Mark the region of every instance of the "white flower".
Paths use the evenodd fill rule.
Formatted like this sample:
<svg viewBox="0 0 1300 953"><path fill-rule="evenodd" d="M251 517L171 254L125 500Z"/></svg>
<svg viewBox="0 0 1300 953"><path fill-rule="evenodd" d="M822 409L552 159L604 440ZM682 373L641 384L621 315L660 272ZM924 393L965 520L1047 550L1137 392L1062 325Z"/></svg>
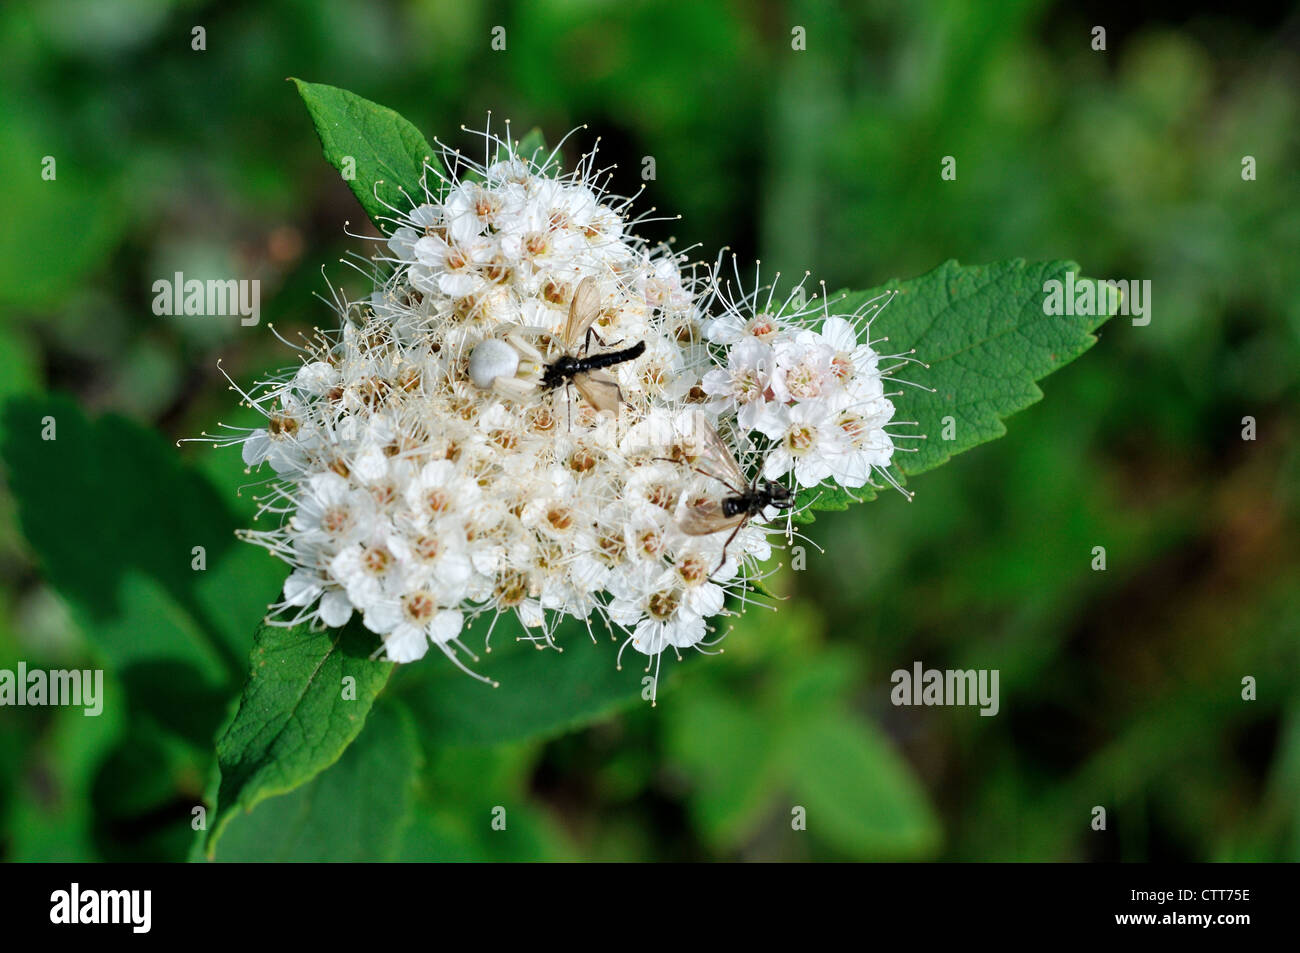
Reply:
<svg viewBox="0 0 1300 953"><path fill-rule="evenodd" d="M370 533L375 507L373 498L363 490L353 486L335 472L324 472L310 477L290 523L291 532L302 541L318 545L342 548Z"/></svg>
<svg viewBox="0 0 1300 953"><path fill-rule="evenodd" d="M305 405L295 396L282 389L278 389L268 396L273 406L266 412L268 423L267 428L252 431L242 441L241 456L247 465L255 466L263 462L269 463L276 472L282 474L299 470L305 466L319 445L319 428L310 416Z"/></svg>
<svg viewBox="0 0 1300 953"><path fill-rule="evenodd" d="M399 260L409 262L415 260L414 244L437 224L440 218L440 210L434 205L426 204L417 207L410 212L407 217L411 224L398 227L388 240L388 247Z"/></svg>
<svg viewBox="0 0 1300 953"><path fill-rule="evenodd" d="M405 573L403 564L382 538L380 534L376 534L367 544L356 543L340 551L331 561L329 567L331 576L343 586L351 604L364 610L383 601L389 591L398 589Z"/></svg>
<svg viewBox="0 0 1300 953"><path fill-rule="evenodd" d="M463 182L452 188L444 201L444 216L447 226L448 236L455 242L468 244L485 232L497 226L497 221L505 209L505 201L498 191L473 182Z"/></svg>
<svg viewBox="0 0 1300 953"><path fill-rule="evenodd" d="M287 578L283 587L284 601L290 607L308 607L320 600L316 615L325 626L339 627L347 623L353 613L353 606L345 591L330 585L330 580L305 568L297 568Z"/></svg>
<svg viewBox="0 0 1300 953"><path fill-rule="evenodd" d="M644 563L620 574L610 585L614 596L608 608L610 620L630 630L630 644L644 655L657 655L668 648L689 648L700 642L708 631L703 619L684 606L682 586L672 569Z"/></svg>
<svg viewBox="0 0 1300 953"><path fill-rule="evenodd" d="M782 329L781 323L774 315L764 312L747 317L736 310L730 309L708 323L706 334L709 340L718 345L731 345L740 342L746 338L750 338L761 343L770 344L780 333Z"/></svg>
<svg viewBox="0 0 1300 953"><path fill-rule="evenodd" d="M718 399L711 408L716 413L736 411L739 425L745 430L753 430L766 409L769 398L775 399L773 388L774 353L773 348L754 337L742 337L727 353L727 367L712 370L703 375L702 386L706 394Z"/></svg>
<svg viewBox="0 0 1300 953"><path fill-rule="evenodd" d="M324 361L312 361L303 365L294 376L293 385L298 390L314 397L318 397L328 394L331 389L337 385L340 379L340 375L337 368Z"/></svg>
<svg viewBox="0 0 1300 953"><path fill-rule="evenodd" d="M486 286L488 279L482 267L491 262L495 249L491 241L481 238L450 242L436 234L423 236L415 242L414 249L417 263L411 270L411 284L422 292L439 292L455 297L470 295Z"/></svg>
<svg viewBox="0 0 1300 953"><path fill-rule="evenodd" d="M846 392L830 404L830 417L843 436L842 453L832 463L832 476L837 483L850 488L860 487L870 482L873 471L883 471L888 467L895 449L893 440L885 429L893 414L893 404L883 396L863 401L855 399L853 394Z"/></svg>
<svg viewBox="0 0 1300 953"><path fill-rule="evenodd" d="M758 423L757 429L775 443L766 459L763 476L769 479L777 479L793 470L798 484L804 487L814 486L833 475L835 460L844 452L844 436L835 426L828 407L820 402L806 402L790 406L773 404Z"/></svg>
<svg viewBox="0 0 1300 953"><path fill-rule="evenodd" d="M500 377L510 378L514 376L519 367L520 361L519 352L505 341L490 338L477 344L471 353L468 368L468 374L471 381L475 386L485 390L490 389L494 381Z"/></svg>
<svg viewBox="0 0 1300 953"><path fill-rule="evenodd" d="M777 400L784 403L816 399L833 387L837 381L831 365L836 352L815 332L804 330L778 340L774 346L775 368L769 384Z"/></svg>
<svg viewBox="0 0 1300 953"><path fill-rule="evenodd" d="M728 552L725 563L719 565L721 547L717 544L710 544L707 537L703 539L696 537L674 551L673 567L680 584L682 593L682 607L691 614L703 618L715 616L723 610L726 589L719 583L736 575L737 557Z"/></svg>
<svg viewBox="0 0 1300 953"><path fill-rule="evenodd" d="M463 615L458 611L439 607L432 594L421 590L417 590L381 604L366 612L365 623L368 628L383 635L386 657L393 662L410 662L423 657L430 642L444 648L459 636L463 623Z"/></svg>

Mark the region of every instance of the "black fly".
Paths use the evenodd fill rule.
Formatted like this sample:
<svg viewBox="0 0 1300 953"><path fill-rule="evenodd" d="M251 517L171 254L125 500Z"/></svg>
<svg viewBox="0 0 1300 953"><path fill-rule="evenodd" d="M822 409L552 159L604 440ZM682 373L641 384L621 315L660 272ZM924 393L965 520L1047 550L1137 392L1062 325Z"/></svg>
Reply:
<svg viewBox="0 0 1300 953"><path fill-rule="evenodd" d="M727 548L746 524L770 506L782 512L796 506L796 494L783 484L757 476L748 482L734 456L711 425L701 419L700 424L703 435L703 447L691 465L692 469L721 483L731 493L720 497L704 497L687 503L678 519L679 528L687 535L702 536L732 529L723 548L721 561L715 573L726 563Z"/></svg>
<svg viewBox="0 0 1300 953"><path fill-rule="evenodd" d="M600 301L594 278L589 276L581 281L573 295L563 336L564 346L569 352L546 365L541 381L542 387L548 389L572 382L581 394L599 411L617 412L621 399L621 392L615 380L601 371L606 368L638 358L645 352L646 344L642 341L623 349L592 355L585 354L593 334L592 325L600 310ZM582 357L575 353L580 341L584 344Z"/></svg>

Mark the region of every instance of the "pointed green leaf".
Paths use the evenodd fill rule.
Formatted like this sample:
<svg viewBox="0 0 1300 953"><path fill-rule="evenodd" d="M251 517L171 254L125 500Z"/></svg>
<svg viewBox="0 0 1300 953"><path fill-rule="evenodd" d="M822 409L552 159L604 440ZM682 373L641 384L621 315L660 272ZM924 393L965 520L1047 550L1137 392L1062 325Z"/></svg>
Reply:
<svg viewBox="0 0 1300 953"><path fill-rule="evenodd" d="M543 132L538 128L534 127L521 139L516 147L516 155L525 160L530 161L551 177L558 175L564 164L563 153L557 150L553 153L547 145Z"/></svg>
<svg viewBox="0 0 1300 953"><path fill-rule="evenodd" d="M17 397L4 404L0 446L21 526L46 579L70 604L87 637L114 668L167 662L189 666L195 679L229 691L242 676L252 631L283 578L283 565L235 539L236 519L205 477L180 462L176 450L157 434L113 414L91 420L73 401L63 396ZM203 569L196 569L195 547L202 547Z"/></svg>
<svg viewBox="0 0 1300 953"><path fill-rule="evenodd" d="M751 697L736 697L700 681L665 707L665 746L673 761L677 762L690 780L689 810L697 828L714 849L731 850L739 848L768 816L773 799L780 789L773 762L774 718Z"/></svg>
<svg viewBox="0 0 1300 953"><path fill-rule="evenodd" d="M832 710L823 710L794 723L787 744L791 780L798 805L806 809L807 830L826 845L848 855L881 859L904 859L924 856L936 850L940 841L940 827L924 791L910 769L873 725Z"/></svg>
<svg viewBox="0 0 1300 953"><path fill-rule="evenodd" d="M404 211L424 201L426 184L430 192L437 194L442 166L433 149L416 127L394 111L339 88L293 79L313 121L327 160L338 169L375 226L387 234L393 230L394 208Z"/></svg>
<svg viewBox="0 0 1300 953"><path fill-rule="evenodd" d="M333 765L287 795L267 800L228 826L212 858L220 862L362 862L394 859L401 845L403 828L411 820L417 776L421 759L414 724L408 712L400 706L386 701L375 706L361 734Z"/></svg>
<svg viewBox="0 0 1300 953"><path fill-rule="evenodd" d="M392 672L393 664L370 659L378 641L355 620L343 629L315 631L307 624L287 629L265 625L257 634L251 658L251 672L233 720L216 745L221 778L207 849L211 853L232 815L239 809L249 811L263 799L298 788L336 761L361 730L369 710Z"/></svg>
<svg viewBox="0 0 1300 953"><path fill-rule="evenodd" d="M889 338L877 348L891 354L915 350L914 357L930 367L913 364L900 368L894 376L921 386L898 385L902 393L894 398L896 421L917 421L916 428L894 428L894 434L926 434L926 440L900 440L893 460L903 475L916 475L941 465L954 455L1005 434L1004 418L1037 402L1043 395L1036 382L1079 356L1096 342L1093 332L1113 313L1099 307L1099 316L1045 314L1046 282L1066 280L1066 272L1074 272L1078 283L1078 266L1071 262L1027 262L1018 259L981 266L961 266L952 260L920 278L891 282L877 289L833 295L835 313L848 314L889 290L899 293L872 322L872 339ZM844 510L850 503L875 497L874 489L867 487L850 491L837 488L819 489L813 510ZM950 439L944 439L946 418L951 416Z"/></svg>

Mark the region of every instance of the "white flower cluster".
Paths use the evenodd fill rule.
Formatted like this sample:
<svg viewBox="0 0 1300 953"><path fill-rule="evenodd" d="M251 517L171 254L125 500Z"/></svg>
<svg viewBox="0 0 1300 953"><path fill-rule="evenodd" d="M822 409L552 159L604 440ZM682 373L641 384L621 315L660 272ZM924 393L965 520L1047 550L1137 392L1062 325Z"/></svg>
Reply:
<svg viewBox="0 0 1300 953"><path fill-rule="evenodd" d="M430 171L423 202L395 212L378 288L366 302L338 302L342 328L309 341L297 371L240 393L267 418L264 427L217 440L241 443L245 462L273 469L259 512L278 525L245 534L292 565L274 621L342 626L357 612L391 661L411 662L434 644L460 665L461 634L472 619L511 612L542 646L565 616L605 622L644 655L711 645L709 619L722 613L728 592L744 597L770 553L768 521L795 504L793 491L746 475L738 439L753 429L773 442L763 475L773 481L791 472L803 488L828 478L857 487L888 464L894 447L885 429L894 410L884 392L879 358L845 318L825 316L818 331L802 325L798 314L753 313L758 294L732 301L707 269L701 277L665 248L650 248L630 231L629 201L606 195L591 153L563 177L517 154L508 141L484 133L490 153L481 164L447 152L447 174ZM705 313L714 300L724 305L718 318Z"/></svg>
<svg viewBox="0 0 1300 953"><path fill-rule="evenodd" d="M715 416L734 415L736 430L749 441L757 434L765 439L763 477L776 480L792 472L798 487L812 487L829 480L846 488L864 487L877 474L901 490L887 470L895 450L895 439L888 431L895 409L884 388L894 367L881 369L882 355L858 335L894 297L888 292L868 302L850 318L830 314L828 299L811 308L801 307L802 283L775 307L770 290L763 302L758 289L737 300L714 284L723 313L707 322L705 336L715 347L714 368L704 373L701 384L709 399L708 408ZM819 313L822 317L819 329L808 326ZM892 355L907 363L909 356Z"/></svg>

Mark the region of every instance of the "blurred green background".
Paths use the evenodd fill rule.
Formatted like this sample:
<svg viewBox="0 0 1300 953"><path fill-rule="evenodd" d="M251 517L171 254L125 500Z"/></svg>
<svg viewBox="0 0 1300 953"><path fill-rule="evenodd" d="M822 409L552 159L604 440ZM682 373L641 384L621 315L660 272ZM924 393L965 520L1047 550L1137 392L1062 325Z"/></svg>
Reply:
<svg viewBox="0 0 1300 953"><path fill-rule="evenodd" d="M1300 860L1300 548L1296 401L1300 367L1300 18L1289 6L1241 5L1231 17L1192 5L915 2L906 4L632 0L529 3L96 0L16 0L0 8L0 183L0 399L58 391L95 416L112 410L162 434L166 444L123 429L69 444L83 424L71 404L59 419L70 485L18 518L23 461L10 459L0 509L0 668L105 666L111 699L98 720L73 709L0 709L0 859L184 859L211 767L212 731L238 687L242 657L143 681L151 649L192 624L249 629L283 573L249 546L211 554L239 601L148 576L155 530L206 504L238 526L251 516L237 452L170 443L229 418L234 404L215 362L241 380L293 360L266 325L288 334L330 320L321 273L360 290L338 259L365 216L326 161L287 75L342 86L400 111L429 134L468 148L459 125L481 126L487 111L556 138L580 122L619 168L616 188L635 192L644 155L657 161L642 204L684 215L647 232L764 259L764 265L856 288L923 273L943 261L1074 258L1089 275L1152 281L1152 324L1110 321L1093 351L1044 383L1046 400L1009 421L1009 435L913 482L914 504L896 495L817 521L808 570L778 580L789 599L776 613L751 612L726 641L726 655L680 666L654 709L639 703L576 733L501 747L430 749L411 784L415 807L390 833L402 856L419 858L1125 860ZM153 315L151 282L179 270L189 277L260 277L263 322ZM918 660L931 667L999 669L1002 710L891 707L889 674ZM105 535L90 524L144 492L144 518ZM70 573L77 558L103 567L107 593ZM207 475L153 477L173 457ZM508 807L508 830L489 828L494 805ZM1093 805L1107 807L1107 831L1090 830ZM793 806L807 808L808 831L791 831ZM1107 51L1091 49L1092 26L1107 27ZM939 180L945 155L957 158L957 180ZM1107 571L1090 569L1096 545L1107 547ZM43 156L57 158L57 180L41 179ZM507 50L489 48L495 25L506 27ZM1241 700L1246 675L1258 679L1258 700ZM1242 417L1257 419L1258 439L1242 440ZM791 50L793 27L806 28L807 50ZM206 28L206 50L191 49L193 26ZM1256 158L1257 181L1241 178L1245 155ZM65 546L56 559L33 536Z"/></svg>

